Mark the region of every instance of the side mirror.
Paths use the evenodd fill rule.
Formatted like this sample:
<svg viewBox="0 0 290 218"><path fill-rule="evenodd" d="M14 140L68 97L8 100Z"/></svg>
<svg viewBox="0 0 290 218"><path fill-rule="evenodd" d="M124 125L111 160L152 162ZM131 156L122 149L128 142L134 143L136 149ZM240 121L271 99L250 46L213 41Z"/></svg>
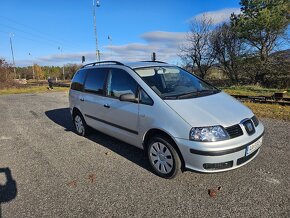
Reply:
<svg viewBox="0 0 290 218"><path fill-rule="evenodd" d="M134 94L128 93L126 94L124 94L120 95L119 100L121 101L134 102L138 102L138 101Z"/></svg>

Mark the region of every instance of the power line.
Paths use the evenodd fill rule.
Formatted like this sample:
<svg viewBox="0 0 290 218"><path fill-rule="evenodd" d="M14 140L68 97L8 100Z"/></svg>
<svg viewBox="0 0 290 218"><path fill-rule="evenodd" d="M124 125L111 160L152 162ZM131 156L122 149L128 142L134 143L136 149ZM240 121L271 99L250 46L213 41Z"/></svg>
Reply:
<svg viewBox="0 0 290 218"><path fill-rule="evenodd" d="M35 43L43 45L44 43L50 47L49 45L53 46L55 49L59 47L60 46L66 50L79 50L83 51L84 47L80 44L73 42L70 43L68 40L65 40L61 41L57 39L53 39L46 36L50 35L48 34L40 31L35 28L25 24L16 21L6 17L0 15L1 18L3 18L8 21L8 23L3 23L3 19L1 24L0 22L0 26L5 27L3 28L9 30L7 31L3 31L1 30L0 32L9 35L10 31L11 32L15 33L16 37L19 38L26 40L32 41ZM26 49L30 51L31 51L31 47ZM97 6L99 3L99 1L97 1Z"/></svg>
<svg viewBox="0 0 290 218"><path fill-rule="evenodd" d="M17 25L23 26L33 31L34 33L29 32L21 30L22 31L27 33L28 34L34 35L38 35L42 37L42 38L46 38L47 40L52 41L58 44L63 44L69 40L65 39L61 39L60 37L60 40L50 39L55 37L53 37L53 36L48 33L41 31L40 31L34 27L22 23L9 18L5 17L1 15L0 14L0 18L3 18L9 21L10 22L15 23ZM52 37L47 37L49 35ZM11 28L16 28L14 27L13 27Z"/></svg>
<svg viewBox="0 0 290 218"><path fill-rule="evenodd" d="M17 35L17 37L33 41L37 41L42 43L43 45L43 42L48 43L55 46L59 44L59 43L54 42L41 37L39 37L37 38L32 36L32 35L25 31L23 31L19 29L11 27L8 27L12 30L17 30L13 32L17 33L16 32L21 32L26 34L30 36L31 36L33 37L28 37L18 34ZM0 23L0 25L4 25L2 24ZM7 26L7 27L9 26L5 25L3 26Z"/></svg>
<svg viewBox="0 0 290 218"><path fill-rule="evenodd" d="M32 35L34 35L38 37L43 38L46 40L57 44L57 43L61 43L63 42L59 42L54 40L49 39L38 34L31 33L21 29L15 27L0 23L0 25L10 29L17 30L15 31L21 32L25 34Z"/></svg>
<svg viewBox="0 0 290 218"><path fill-rule="evenodd" d="M38 35L42 37L43 37L43 36L47 38L47 35L50 35L47 33L45 33L38 30L33 27L30 26L16 21L14 20L0 15L0 17L5 19L9 21L10 22L15 23L15 24L23 26L31 30L37 34ZM51 40L57 43L63 43L63 42L55 40ZM30 32L28 32L21 30L21 31L34 35ZM14 28L16 27L11 27Z"/></svg>
<svg viewBox="0 0 290 218"><path fill-rule="evenodd" d="M20 25L25 27L33 31L34 33L29 32L25 30L25 31L18 28L11 26L6 25L8 24L1 24L7 26L8 28L12 28L16 30L20 31L26 34L33 35L38 35L38 37L40 37L48 41L50 41L54 43L58 46L61 44L62 45L70 45L64 47L71 47L71 44L75 45L72 47L75 48L82 49L82 45L74 42L69 42L68 39L62 39L58 40L52 39L47 37L47 35L51 35L50 34L40 31L33 27L16 21L14 20L0 15L0 17L5 19L9 21L10 22L17 24L15 25ZM67 44L68 43L70 44Z"/></svg>

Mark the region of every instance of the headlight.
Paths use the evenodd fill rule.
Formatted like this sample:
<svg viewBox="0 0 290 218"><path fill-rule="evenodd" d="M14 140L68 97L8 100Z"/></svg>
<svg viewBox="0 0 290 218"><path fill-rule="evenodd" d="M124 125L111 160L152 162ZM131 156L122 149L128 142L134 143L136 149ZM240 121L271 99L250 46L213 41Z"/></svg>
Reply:
<svg viewBox="0 0 290 218"><path fill-rule="evenodd" d="M189 139L192 140L197 141L208 142L219 141L229 139L229 136L222 126L214 126L210 127L196 127L192 128L189 135Z"/></svg>

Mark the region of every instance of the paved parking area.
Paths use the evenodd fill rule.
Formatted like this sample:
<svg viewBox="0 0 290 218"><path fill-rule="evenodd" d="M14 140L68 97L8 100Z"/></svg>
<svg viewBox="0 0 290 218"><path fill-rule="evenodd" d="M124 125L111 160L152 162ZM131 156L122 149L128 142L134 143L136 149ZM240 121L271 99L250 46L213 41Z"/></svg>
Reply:
<svg viewBox="0 0 290 218"><path fill-rule="evenodd" d="M205 174L190 172L185 172L173 180L165 180L151 173L144 154L141 150L95 131L89 138L80 137L73 132L73 128L69 113L67 92L57 93L29 94L0 96L0 217L74 217L125 217L129 216L140 217L155 217L159 216L180 217L290 217L290 123L267 119L261 119L266 128L264 144L258 157L246 166L229 172L214 174ZM221 187L216 197L210 197L207 189ZM7 177L8 181L4 187Z"/></svg>

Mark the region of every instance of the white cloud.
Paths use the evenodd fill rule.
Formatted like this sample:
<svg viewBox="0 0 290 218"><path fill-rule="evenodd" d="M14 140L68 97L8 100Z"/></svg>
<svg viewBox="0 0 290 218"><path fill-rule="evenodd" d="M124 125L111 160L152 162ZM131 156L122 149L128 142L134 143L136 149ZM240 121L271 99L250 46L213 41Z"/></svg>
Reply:
<svg viewBox="0 0 290 218"><path fill-rule="evenodd" d="M186 38L186 33L180 32L174 32L155 31L151 32L146 32L139 37L144 40L144 43L130 43L122 45L110 45L104 46L101 52L101 60L115 60L123 62L128 62L144 60L150 60L153 52L155 52L157 56L157 60L175 63L179 60L178 59L179 47L185 42ZM46 56L37 58L33 61L40 65L56 65L60 66L64 64L73 63L81 64L81 57L84 55L86 58L86 63L92 62L96 60L95 53L94 51L83 51L85 52L80 52L65 54L53 54ZM31 60L23 60L17 64L19 65L26 66L31 64Z"/></svg>
<svg viewBox="0 0 290 218"><path fill-rule="evenodd" d="M179 48L181 44L183 44L186 39L186 33L180 32L153 31L154 32L148 32L141 35L140 37L145 40L146 43L132 43L124 45L120 45L106 46L105 48L113 54L111 55L119 60L126 61L150 60L152 53L155 52L158 60L169 62L176 62L178 58L177 54L179 53Z"/></svg>
<svg viewBox="0 0 290 218"><path fill-rule="evenodd" d="M141 39L142 38L148 42L151 43L157 43L162 42L171 43L175 43L173 44L179 43L185 39L185 37L186 33L180 32L169 32L159 31L155 31L153 32L148 32L141 35Z"/></svg>
<svg viewBox="0 0 290 218"><path fill-rule="evenodd" d="M230 15L233 13L237 14L241 13L240 8L226 8L219 10L215 11L211 11L205 12L194 16L189 20L200 20L204 17L205 17L210 20L211 20L214 25L217 24L219 24L227 21L230 19Z"/></svg>

